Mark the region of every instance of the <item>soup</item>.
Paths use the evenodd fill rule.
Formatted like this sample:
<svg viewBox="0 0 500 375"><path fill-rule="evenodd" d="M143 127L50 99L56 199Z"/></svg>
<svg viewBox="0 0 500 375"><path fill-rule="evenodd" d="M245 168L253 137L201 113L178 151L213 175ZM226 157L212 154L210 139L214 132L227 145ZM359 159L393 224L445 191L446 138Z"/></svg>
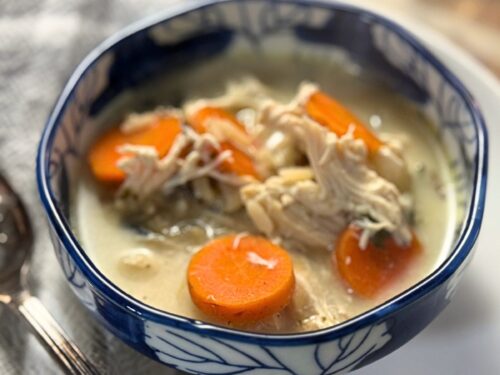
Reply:
<svg viewBox="0 0 500 375"><path fill-rule="evenodd" d="M88 152L89 171L81 177L74 200L73 223L86 252L104 274L128 294L149 305L177 315L253 331L286 333L314 330L332 326L372 308L398 294L428 275L442 259L450 247L456 222L456 197L447 161L433 127L419 109L349 63L306 56L299 67L290 66L286 56L267 58L239 54L211 60L123 96L100 120L104 126L120 124L94 140ZM178 106L143 110L152 104L174 105Z"/></svg>

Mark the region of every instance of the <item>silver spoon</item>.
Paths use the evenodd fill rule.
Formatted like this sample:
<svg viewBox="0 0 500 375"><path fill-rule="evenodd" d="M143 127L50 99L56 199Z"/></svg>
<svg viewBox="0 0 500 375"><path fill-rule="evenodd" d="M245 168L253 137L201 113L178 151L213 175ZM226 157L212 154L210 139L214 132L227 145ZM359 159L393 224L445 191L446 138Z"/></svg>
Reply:
<svg viewBox="0 0 500 375"><path fill-rule="evenodd" d="M35 297L31 296L26 286L26 275L28 270L33 241L33 235L29 219L22 203L5 179L0 174L0 302L6 305L23 318L31 327L33 331L67 373L72 374L99 374L99 372L74 344L69 340L67 336L40 301Z"/></svg>

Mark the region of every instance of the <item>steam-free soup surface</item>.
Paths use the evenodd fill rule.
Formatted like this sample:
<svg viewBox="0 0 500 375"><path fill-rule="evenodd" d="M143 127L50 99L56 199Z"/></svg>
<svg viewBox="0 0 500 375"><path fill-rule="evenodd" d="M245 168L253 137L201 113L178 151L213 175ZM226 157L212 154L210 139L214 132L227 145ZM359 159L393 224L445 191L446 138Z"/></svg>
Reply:
<svg viewBox="0 0 500 375"><path fill-rule="evenodd" d="M273 332L291 332L317 329L333 325L357 315L398 294L428 275L446 254L451 242L455 223L455 194L446 159L432 126L419 110L386 87L343 62L339 63L334 59L303 57L299 64L291 64L287 56L275 56L271 58L238 55L208 61L201 67L194 67L122 97L100 120L106 124L119 115L141 107L142 103L169 103L170 99L188 98L192 96L212 97L219 94L228 80L240 79L244 75L254 75L271 88L275 98L286 101L292 97L299 82L304 79L313 80L353 111L378 134L395 134L405 142L405 157L411 176L410 192L414 201L414 227L424 250L422 256L392 285L374 298L363 298L356 295L339 276L331 261L331 252L299 246L283 241L282 246L288 250L293 259L297 285L290 305L280 313L262 321L243 327L243 329ZM209 240L226 233L259 233L243 209L229 215L207 207L191 197L187 190L181 188L162 202L161 212L145 219L124 218L106 192L101 189L89 175L83 175L75 195L73 214L74 226L87 253L104 275L130 295L147 304L162 310L183 316L211 322L191 301L186 280L186 271L192 255Z"/></svg>

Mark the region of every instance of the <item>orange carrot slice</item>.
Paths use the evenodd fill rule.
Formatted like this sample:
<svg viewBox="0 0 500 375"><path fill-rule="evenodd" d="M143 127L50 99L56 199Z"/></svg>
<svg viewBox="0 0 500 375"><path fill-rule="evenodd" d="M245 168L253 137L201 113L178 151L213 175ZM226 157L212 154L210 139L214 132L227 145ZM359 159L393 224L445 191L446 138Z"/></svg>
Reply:
<svg viewBox="0 0 500 375"><path fill-rule="evenodd" d="M90 149L88 155L88 161L92 172L97 179L102 182L115 183L119 183L123 181L125 177L124 172L117 167L117 161L125 155L118 152L119 147L126 144L149 146L154 147L158 153L159 157L165 156L172 146L177 135L181 133L181 122L176 117L162 117L147 127L143 128L131 133L124 133L118 128L114 128L107 132L97 140Z"/></svg>
<svg viewBox="0 0 500 375"><path fill-rule="evenodd" d="M233 173L239 176L249 175L260 181L261 178L255 167L253 161L250 157L240 150L232 145L228 142L221 142L221 151L227 150L231 151L232 157L223 161L220 166L221 171L228 173Z"/></svg>
<svg viewBox="0 0 500 375"><path fill-rule="evenodd" d="M229 235L212 240L191 258L187 275L190 294L195 305L207 315L217 320L237 324L242 324L254 322L278 312L284 308L290 301L294 288L295 282L291 258L285 250L262 237L247 235Z"/></svg>
<svg viewBox="0 0 500 375"><path fill-rule="evenodd" d="M261 178L255 167L253 160L246 154L229 142L221 142L221 151L229 150L232 154L232 158L225 160L221 165L221 171L229 173L233 173L239 176L248 175L260 180ZM200 109L190 117L189 122L193 129L200 134L207 132L207 128L206 121L212 119L220 119L228 121L240 130L245 132L245 128L234 115L222 109L208 106Z"/></svg>
<svg viewBox="0 0 500 375"><path fill-rule="evenodd" d="M381 140L371 131L350 111L338 102L323 92L318 91L311 95L306 104L306 112L310 117L322 125L326 127L339 136L346 134L350 126L354 126L353 136L357 139L362 139L365 143L370 153L376 152L383 144Z"/></svg>
<svg viewBox="0 0 500 375"><path fill-rule="evenodd" d="M411 242L408 247L402 247L396 243L392 236L388 235L381 239L380 243L375 244L373 240L369 242L368 246L364 249L359 248L359 237L361 233L361 229L350 226L340 235L335 252L332 257L341 276L358 295L365 297L372 297L377 294L404 272L415 258L422 252L421 245L414 233Z"/></svg>

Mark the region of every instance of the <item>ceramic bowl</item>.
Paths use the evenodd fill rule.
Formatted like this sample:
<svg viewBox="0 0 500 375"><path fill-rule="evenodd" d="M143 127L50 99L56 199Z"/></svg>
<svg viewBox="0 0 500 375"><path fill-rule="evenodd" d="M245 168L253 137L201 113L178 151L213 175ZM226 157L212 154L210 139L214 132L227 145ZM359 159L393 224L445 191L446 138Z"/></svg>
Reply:
<svg viewBox="0 0 500 375"><path fill-rule="evenodd" d="M367 11L339 3L312 1L198 1L178 5L159 15L126 28L100 45L80 64L67 83L48 121L40 142L37 161L38 186L59 263L73 291L87 308L113 333L132 347L155 360L187 372L203 374L337 374L361 367L386 355L404 344L431 322L450 301L465 267L470 260L483 215L487 170L487 135L480 111L465 87L442 63L405 29L387 19ZM327 50L340 49L363 68L372 70L384 78L401 94L417 102L435 117L438 134L449 156L465 215L457 230L456 239L445 261L430 275L416 285L382 305L334 327L302 334L268 335L244 332L188 319L149 307L128 295L107 279L91 261L72 230L69 212L72 192L84 165L85 149L97 126L95 119L119 94L135 88L166 70L173 71L183 65L219 55L239 44L265 52L267 41L277 36L293 41L289 46L317 45Z"/></svg>

